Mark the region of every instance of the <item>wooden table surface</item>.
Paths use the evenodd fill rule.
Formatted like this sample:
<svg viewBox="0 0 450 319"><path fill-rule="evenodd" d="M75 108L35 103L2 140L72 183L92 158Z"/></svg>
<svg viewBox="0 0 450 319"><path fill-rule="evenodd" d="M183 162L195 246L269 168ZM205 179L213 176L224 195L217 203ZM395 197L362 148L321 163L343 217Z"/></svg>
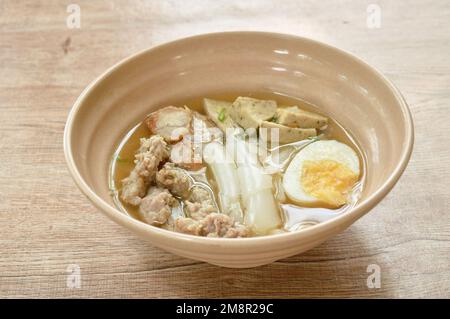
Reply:
<svg viewBox="0 0 450 319"><path fill-rule="evenodd" d="M282 1L114 1L26 1L0 0L0 297L199 297L450 297L450 5L448 1ZM98 212L76 187L66 168L62 146L65 121L72 104L85 86L107 68L131 54L154 45L194 34L225 30L260 30L288 33L310 37L353 52L383 72L399 87L409 104L415 121L416 139L413 156L401 180L381 204L346 231L309 252L254 269L225 269L175 256L142 241ZM71 3L79 4L81 21L80 29L67 27L67 6ZM367 285L367 267L372 264L380 266L381 287L369 289ZM78 273L80 287L67 280ZM373 28L373 21L380 21L380 28ZM379 8L381 20L375 20ZM377 7L368 7L370 3L378 3Z"/></svg>

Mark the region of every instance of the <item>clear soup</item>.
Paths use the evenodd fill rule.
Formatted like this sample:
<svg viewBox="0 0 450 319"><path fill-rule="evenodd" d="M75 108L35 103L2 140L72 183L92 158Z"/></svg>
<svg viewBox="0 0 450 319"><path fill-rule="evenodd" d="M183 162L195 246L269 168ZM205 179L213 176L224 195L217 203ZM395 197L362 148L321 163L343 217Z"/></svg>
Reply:
<svg viewBox="0 0 450 319"><path fill-rule="evenodd" d="M233 102L237 96L246 96L264 100L275 100L279 107L295 105L304 110L320 114L328 118L328 126L320 132L320 139L327 140L335 140L350 146L358 155L360 167L360 173L358 181L353 188L350 200L339 208L332 208L323 203L318 207L314 205L300 205L291 200L288 196L280 197L281 180L285 169L272 175L273 181L273 191L277 200L278 210L282 223L264 233L251 232L251 236L268 235L291 231L296 231L333 218L346 212L356 204L361 194L365 179L366 165L360 147L348 131L327 114L323 114L318 107L298 98L289 97L278 94L269 93L230 92L225 94L216 94L205 96L208 98ZM134 167L134 156L140 145L140 139L150 137L152 133L143 121L136 124L117 144L116 150L112 156L110 168L110 183L111 193L118 208L127 214L139 220L144 221L141 216L137 207L125 203L120 197L122 180L128 176ZM206 184L214 192L215 198L219 197L216 183L208 165L203 164L203 169L189 172L195 181ZM162 106L171 105L181 107L186 106L204 115L203 104L204 95L193 99L178 101L170 101ZM290 160L305 146L300 142L295 146L295 150L291 151L285 166L289 164ZM172 214L174 218L183 215L183 206L173 209ZM280 150L284 149L282 144Z"/></svg>

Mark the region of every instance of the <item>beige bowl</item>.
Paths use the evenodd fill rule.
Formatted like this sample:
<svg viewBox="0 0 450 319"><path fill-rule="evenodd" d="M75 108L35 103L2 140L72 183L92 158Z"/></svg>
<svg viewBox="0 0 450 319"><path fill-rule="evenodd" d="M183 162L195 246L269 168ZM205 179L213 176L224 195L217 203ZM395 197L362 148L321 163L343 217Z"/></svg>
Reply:
<svg viewBox="0 0 450 319"><path fill-rule="evenodd" d="M156 246L178 255L227 267L251 267L265 264L306 251L345 229L377 204L392 188L406 167L413 147L413 124L407 105L398 90L381 74L354 56L330 46L307 39L288 35L256 32L231 32L201 35L172 42L141 52L113 66L86 88L74 105L67 120L64 139L64 150L69 169L76 183L85 195L107 216ZM168 231L147 225L124 214L115 207L108 187L108 171L111 157L119 139L148 113L167 104L169 100L181 100L214 93L231 91L258 92L275 92L302 98L321 107L325 113L333 117L352 133L362 147L367 163L367 178L361 200L352 210L326 222L297 232L261 237L238 239L203 238Z"/></svg>

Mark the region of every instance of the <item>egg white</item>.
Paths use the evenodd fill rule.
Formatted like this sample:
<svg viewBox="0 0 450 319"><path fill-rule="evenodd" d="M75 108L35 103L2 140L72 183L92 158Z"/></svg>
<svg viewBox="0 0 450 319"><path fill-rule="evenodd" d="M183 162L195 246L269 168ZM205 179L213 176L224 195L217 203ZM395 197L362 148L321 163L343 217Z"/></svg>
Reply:
<svg viewBox="0 0 450 319"><path fill-rule="evenodd" d="M301 181L304 161L310 161L333 160L348 167L352 172L359 176L360 172L360 166L359 159L355 151L350 147L340 142L333 140L322 140L310 144L303 149L293 158L285 172L283 179L283 187L287 196L297 204L310 206L320 204L320 200L306 193L303 188Z"/></svg>

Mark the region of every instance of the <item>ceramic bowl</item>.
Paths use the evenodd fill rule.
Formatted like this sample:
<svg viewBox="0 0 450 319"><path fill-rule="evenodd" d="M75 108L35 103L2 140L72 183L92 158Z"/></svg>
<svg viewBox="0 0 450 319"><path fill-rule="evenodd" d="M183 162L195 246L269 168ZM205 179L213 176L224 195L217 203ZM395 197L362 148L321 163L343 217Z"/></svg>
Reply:
<svg viewBox="0 0 450 319"><path fill-rule="evenodd" d="M156 246L178 255L226 267L252 267L265 264L309 250L345 229L377 205L396 183L407 165L413 147L413 124L407 104L393 84L376 70L351 54L312 40L289 35L255 32L227 32L201 35L175 41L149 49L134 55L113 66L87 87L76 101L67 120L64 139L64 150L69 169L77 185L99 210L116 222ZM300 98L319 106L321 110L341 123L354 137L362 148L367 165L367 174L361 199L353 209L333 219L299 231L269 236L237 239L203 238L168 231L148 225L130 217L117 209L110 194L108 176L110 160L119 140L148 113L166 105L171 101L234 91L257 92L272 92Z"/></svg>

